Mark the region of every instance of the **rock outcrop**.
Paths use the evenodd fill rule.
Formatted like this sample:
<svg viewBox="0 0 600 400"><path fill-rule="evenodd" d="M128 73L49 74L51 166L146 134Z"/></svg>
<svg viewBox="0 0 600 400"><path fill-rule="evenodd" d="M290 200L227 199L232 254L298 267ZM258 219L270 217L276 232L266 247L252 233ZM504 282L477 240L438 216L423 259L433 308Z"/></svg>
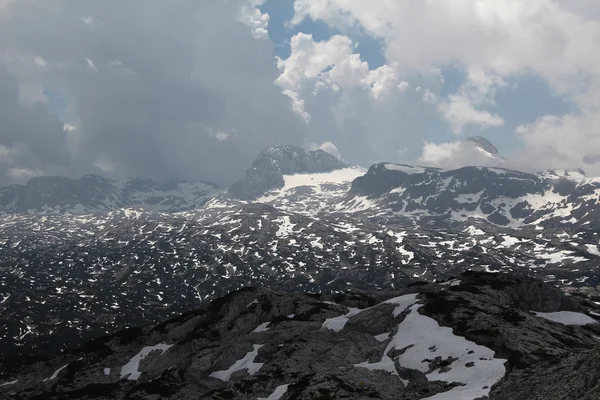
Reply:
<svg viewBox="0 0 600 400"><path fill-rule="evenodd" d="M560 291L528 277L470 272L444 283L418 282L396 292L352 292L331 296L315 294L286 294L260 288L245 288L214 301L205 309L190 312L152 327L130 329L91 341L81 348L55 358L12 359L0 362L0 391L6 398L23 399L281 399L422 399L431 398L482 399L491 394L491 399L560 398L598 398L600 391L596 380L589 380L598 372L588 371L597 359L600 329L592 302L567 297ZM566 368L574 375L579 367L586 370L576 381L573 392L581 397L566 397L560 378L545 386L543 381L557 377Z"/></svg>

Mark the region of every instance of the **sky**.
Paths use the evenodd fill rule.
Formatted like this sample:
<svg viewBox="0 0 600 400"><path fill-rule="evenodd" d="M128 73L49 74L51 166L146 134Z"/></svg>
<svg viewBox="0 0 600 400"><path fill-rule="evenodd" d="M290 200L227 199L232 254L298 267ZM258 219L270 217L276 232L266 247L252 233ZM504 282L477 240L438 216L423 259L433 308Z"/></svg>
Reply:
<svg viewBox="0 0 600 400"><path fill-rule="evenodd" d="M472 154L462 141L469 136L482 136L494 143L507 159L501 166L529 171L557 168L583 168L589 175L600 176L600 3L596 0L357 0L128 0L0 0L0 184L23 183L35 176L60 175L76 178L89 173L116 179L129 177L214 181L224 186L240 178L258 153L269 144L282 143L328 151L348 163L365 166L381 161L449 167L498 163Z"/></svg>

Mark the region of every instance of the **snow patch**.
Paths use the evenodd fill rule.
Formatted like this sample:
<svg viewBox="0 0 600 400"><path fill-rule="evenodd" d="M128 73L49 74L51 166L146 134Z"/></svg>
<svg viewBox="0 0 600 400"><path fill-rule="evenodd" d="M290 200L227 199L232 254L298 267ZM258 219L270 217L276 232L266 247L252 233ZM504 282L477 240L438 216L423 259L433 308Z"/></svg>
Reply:
<svg viewBox="0 0 600 400"><path fill-rule="evenodd" d="M43 380L44 382L56 379L56 378L61 371L66 368L69 364L67 364L59 368L55 371L54 372L50 377Z"/></svg>
<svg viewBox="0 0 600 400"><path fill-rule="evenodd" d="M278 386L270 396L266 398L258 398L258 400L279 400L287 391L289 385L285 383L285 385Z"/></svg>
<svg viewBox="0 0 600 400"><path fill-rule="evenodd" d="M341 331L344 327L347 322L348 322L349 318L359 313L364 310L356 308L349 308L349 313L336 317L331 318L327 318L323 323L321 329L328 329L337 332Z"/></svg>
<svg viewBox="0 0 600 400"><path fill-rule="evenodd" d="M430 381L458 382L465 385L456 387L448 391L426 398L433 400L454 400L473 399L489 395L490 387L505 376L504 359L494 358L494 351L469 341L462 337L454 335L451 328L442 327L432 318L419 314L418 310L422 305L413 303L417 295L406 295L392 300L399 306L394 311L395 316L410 308L410 312L398 326L397 332L392 338L383 353L381 361L375 363L363 362L354 366L375 370L384 370L397 375L406 386L409 382L399 377L395 367L396 360L402 367L422 371ZM429 372L430 361L439 356L443 360L454 359L446 372L440 372L439 368ZM405 351L394 361L387 354L394 349Z"/></svg>
<svg viewBox="0 0 600 400"><path fill-rule="evenodd" d="M576 325L580 326L590 324L597 323L597 321L585 314L575 312L567 311L560 311L558 312L552 312L548 313L538 312L534 312L536 316L555 322L560 323L566 325Z"/></svg>
<svg viewBox="0 0 600 400"><path fill-rule="evenodd" d="M271 323L269 322L268 322L260 324L257 328L255 328L252 332L256 333L265 332L269 330L270 329L266 327Z"/></svg>
<svg viewBox="0 0 600 400"><path fill-rule="evenodd" d="M382 342L386 341L390 337L391 333L389 332L387 333L385 333L374 336L374 337L377 341Z"/></svg>
<svg viewBox="0 0 600 400"><path fill-rule="evenodd" d="M139 365L141 360L145 359L151 352L156 351L160 351L161 355L173 346L165 343L161 343L153 346L149 346L145 347L126 364L122 367L120 379L127 377L128 380L137 380L140 376L142 372L138 371Z"/></svg>
<svg viewBox="0 0 600 400"><path fill-rule="evenodd" d="M403 172L407 174L418 174L422 173L427 172L427 169L423 167L417 166L413 166L401 164L395 164L387 163L383 165L386 169L395 171L399 171Z"/></svg>
<svg viewBox="0 0 600 400"><path fill-rule="evenodd" d="M264 345L253 344L254 349L246 354L242 359L236 361L229 369L225 370L218 371L212 372L209 376L219 379L226 382L229 381L233 373L245 369L248 371L249 375L253 375L257 373L263 365L263 363L254 363L254 360L258 354L259 349Z"/></svg>

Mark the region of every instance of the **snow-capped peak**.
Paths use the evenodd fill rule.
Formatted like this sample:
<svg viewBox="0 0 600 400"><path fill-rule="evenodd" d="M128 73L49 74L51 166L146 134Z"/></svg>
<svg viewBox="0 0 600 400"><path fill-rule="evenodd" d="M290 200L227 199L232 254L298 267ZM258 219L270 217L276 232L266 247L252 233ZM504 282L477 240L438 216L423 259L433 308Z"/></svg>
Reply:
<svg viewBox="0 0 600 400"><path fill-rule="evenodd" d="M505 158L501 155L499 151L490 141L483 137L479 136L473 136L465 139L464 143L471 145L482 154L491 159L504 162Z"/></svg>

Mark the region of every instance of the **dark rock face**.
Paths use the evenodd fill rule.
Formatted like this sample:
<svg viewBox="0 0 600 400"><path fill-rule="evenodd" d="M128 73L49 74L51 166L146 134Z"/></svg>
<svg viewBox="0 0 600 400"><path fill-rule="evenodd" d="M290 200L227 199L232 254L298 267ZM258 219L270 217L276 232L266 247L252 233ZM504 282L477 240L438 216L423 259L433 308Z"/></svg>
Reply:
<svg viewBox="0 0 600 400"><path fill-rule="evenodd" d="M193 209L203 205L214 193L217 189L216 184L209 182L183 183L173 180L163 183L159 183L148 180L136 179L117 181L111 181L95 175L86 175L80 179L74 180L62 177L43 177L33 178L25 185L14 185L0 189L0 212L9 213L60 214L64 213L83 214L92 212L109 211L125 207L148 208L158 211L172 212Z"/></svg>
<svg viewBox="0 0 600 400"><path fill-rule="evenodd" d="M246 288L213 301L207 308L187 313L152 327L130 329L93 340L81 348L55 358L8 360L0 362L0 391L6 398L25 399L200 399L344 399L423 399L442 393L466 400L486 397L494 385L490 399L598 398L597 375L597 339L600 329L590 315L590 325L568 326L535 316L533 306L560 311L564 306L585 316L595 305L584 300L571 302L560 292L530 278L503 274L468 273L455 280L440 284L425 283L394 292L351 292L334 296L285 294L266 289ZM581 393L578 397L555 396L566 388L568 375L560 377L566 367L575 380L572 393ZM538 303L529 299L545 299Z"/></svg>
<svg viewBox="0 0 600 400"><path fill-rule="evenodd" d="M270 190L283 187L284 183L283 175L302 173L312 173L327 172L347 167L346 165L330 154L321 150L305 152L303 148L287 145L270 146L258 155L252 166L246 173L246 178L235 183L229 188L229 193L240 200L253 200Z"/></svg>
<svg viewBox="0 0 600 400"><path fill-rule="evenodd" d="M600 368L600 346L592 350L571 352L558 362L550 365L546 364L533 367L529 369L512 373L503 381L493 388L490 398L494 400L544 400L548 399L565 400L597 400L600 396Z"/></svg>

